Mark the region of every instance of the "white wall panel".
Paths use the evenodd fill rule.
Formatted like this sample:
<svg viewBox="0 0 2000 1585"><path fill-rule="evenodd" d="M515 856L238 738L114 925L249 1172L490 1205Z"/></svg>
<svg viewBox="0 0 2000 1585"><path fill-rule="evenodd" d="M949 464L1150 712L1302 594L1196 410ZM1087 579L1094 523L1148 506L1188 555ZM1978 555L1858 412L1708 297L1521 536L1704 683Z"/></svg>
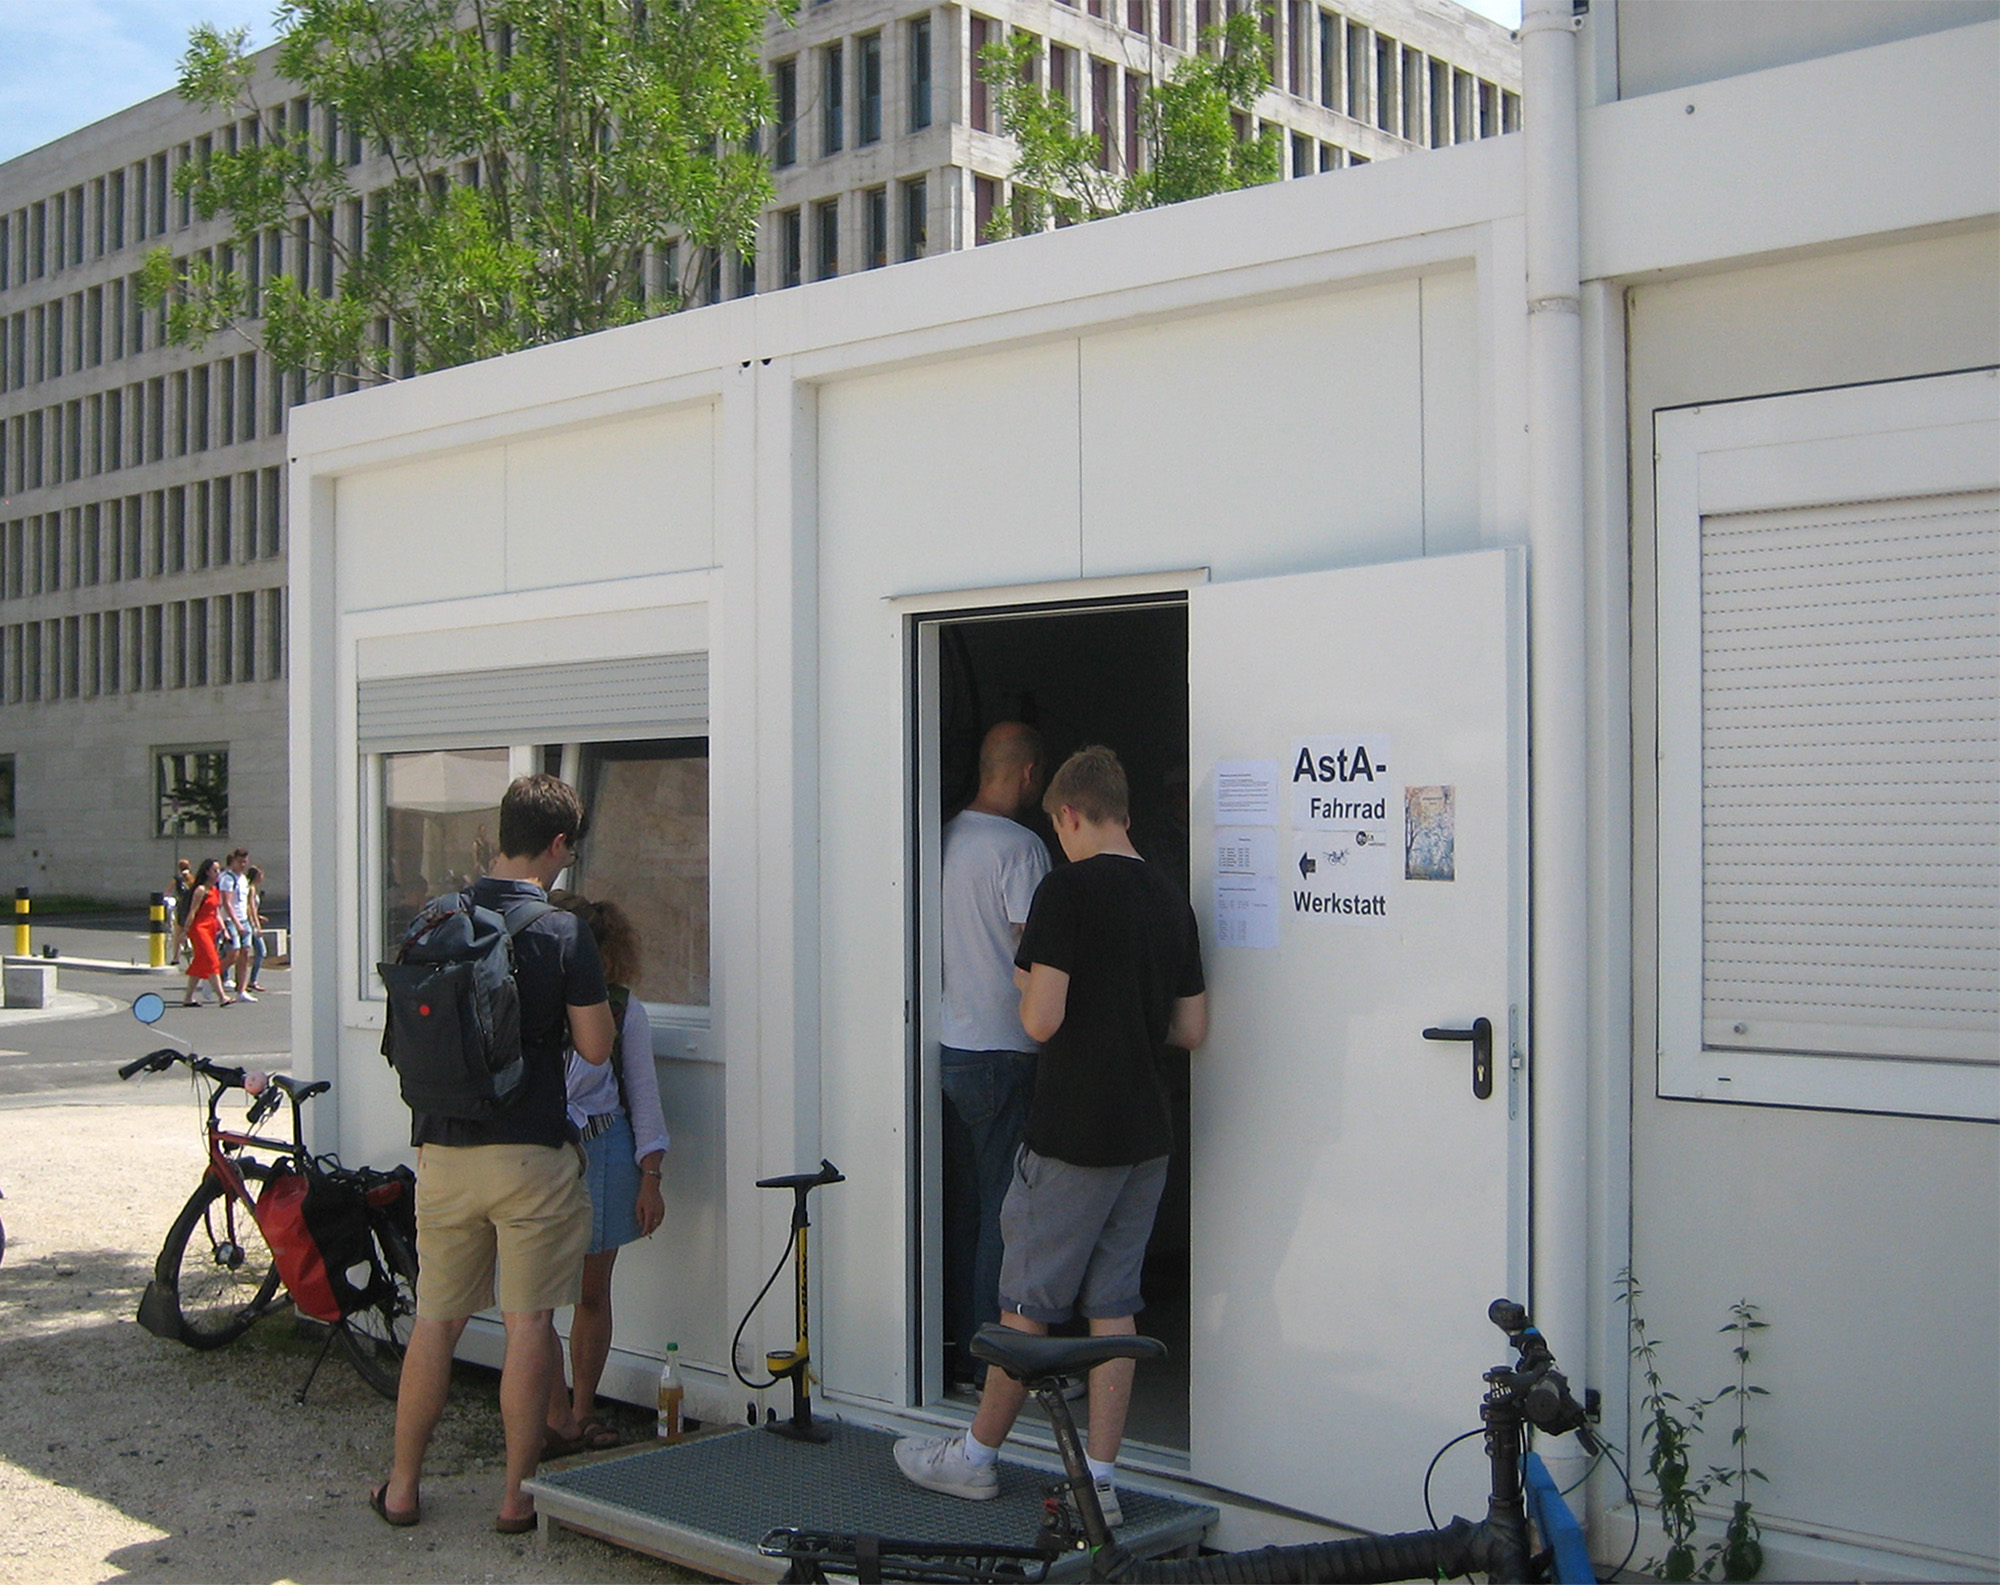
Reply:
<svg viewBox="0 0 2000 1585"><path fill-rule="evenodd" d="M521 440L506 447L506 577L509 590L567 584L612 568L628 576L690 570L714 563L714 418L712 406L705 404Z"/></svg>
<svg viewBox="0 0 2000 1585"><path fill-rule="evenodd" d="M905 989L906 890L904 672L900 619L884 597L902 591L968 588L1073 577L1077 567L1076 392L1073 341L857 379L823 388L819 403L821 1047L822 1149L850 1176L824 1214L837 1222L839 1259L823 1261L822 1357L829 1390L888 1400L902 1394L906 1364L903 1298L908 1253Z"/></svg>
<svg viewBox="0 0 2000 1585"><path fill-rule="evenodd" d="M1481 441L1480 348L1477 277L1470 270L1427 275L1422 279L1422 351L1424 554L1434 556L1468 551L1499 542L1490 527L1483 533L1480 518Z"/></svg>
<svg viewBox="0 0 2000 1585"><path fill-rule="evenodd" d="M827 385L819 407L822 571L829 600L849 590L867 596L1073 577L1078 571L1077 353L1073 341L1056 342Z"/></svg>
<svg viewBox="0 0 2000 1585"><path fill-rule="evenodd" d="M1676 1341L1676 1375L1719 1380L1726 1361L1713 1332L1740 1296L1761 1303L1768 1321L1754 1379L1771 1389L1751 1420L1753 1459L1772 1479L1758 1509L1807 1532L1823 1525L1963 1555L2000 1556L1992 1494L2000 1480L2000 1323L1991 1300L2000 1279L2000 1161L1990 1125L1783 1108L1712 1105L1657 1099L1657 900L1661 874L1694 861L1684 848L1661 851L1657 772L1654 428L1661 409L1920 375L2000 361L2000 235L1983 230L1638 287L1630 295L1634 572L1635 1028L1631 1261L1650 1292L1645 1314L1656 1334ZM1883 1462L1850 1434L1858 1424L1906 1427L1945 1456ZM1624 1317L1607 1305L1606 1334L1615 1337ZM1782 1543L1767 1524L1766 1550Z"/></svg>
<svg viewBox="0 0 2000 1585"><path fill-rule="evenodd" d="M1422 555L1423 451L1418 283L1412 279L1086 337L1082 350L1083 572L1093 576L1206 564L1223 580Z"/></svg>
<svg viewBox="0 0 2000 1585"><path fill-rule="evenodd" d="M505 460L501 447L490 447L342 476L336 483L335 530L339 538L339 608L351 611L496 593L503 587L502 513L504 508Z"/></svg>

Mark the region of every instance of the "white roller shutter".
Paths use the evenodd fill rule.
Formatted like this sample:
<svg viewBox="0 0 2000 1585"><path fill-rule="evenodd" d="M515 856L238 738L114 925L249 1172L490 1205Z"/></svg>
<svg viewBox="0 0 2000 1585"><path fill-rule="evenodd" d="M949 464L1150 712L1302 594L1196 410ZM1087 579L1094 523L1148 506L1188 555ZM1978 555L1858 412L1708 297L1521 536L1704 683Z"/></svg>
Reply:
<svg viewBox="0 0 2000 1585"><path fill-rule="evenodd" d="M358 742L363 753L543 742L596 742L701 732L707 727L707 653L692 653L361 680L358 690Z"/></svg>
<svg viewBox="0 0 2000 1585"><path fill-rule="evenodd" d="M2000 491L1951 497L1705 517L1702 522L1703 1042L1712 1048L1991 1062L2000 1059L2000 522Z"/></svg>

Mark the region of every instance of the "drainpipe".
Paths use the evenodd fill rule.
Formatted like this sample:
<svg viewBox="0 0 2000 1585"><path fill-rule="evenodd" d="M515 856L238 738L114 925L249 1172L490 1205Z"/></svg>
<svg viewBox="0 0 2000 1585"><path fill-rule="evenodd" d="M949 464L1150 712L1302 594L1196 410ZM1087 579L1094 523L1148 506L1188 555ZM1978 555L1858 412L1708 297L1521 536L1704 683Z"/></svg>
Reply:
<svg viewBox="0 0 2000 1585"><path fill-rule="evenodd" d="M1534 1316L1561 1358L1581 1377L1588 1349L1588 1100L1589 1084L1586 620L1580 290L1577 19L1572 0L1524 0L1522 27L1528 334L1532 903L1532 1279ZM1566 1439L1551 1446L1551 1467L1562 1487L1582 1475L1582 1453Z"/></svg>

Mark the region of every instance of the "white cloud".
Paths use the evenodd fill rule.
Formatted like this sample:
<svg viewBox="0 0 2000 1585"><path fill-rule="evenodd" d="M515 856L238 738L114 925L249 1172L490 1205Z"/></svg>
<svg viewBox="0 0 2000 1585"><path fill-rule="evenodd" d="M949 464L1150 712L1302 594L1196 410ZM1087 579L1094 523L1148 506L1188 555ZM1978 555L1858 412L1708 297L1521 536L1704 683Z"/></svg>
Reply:
<svg viewBox="0 0 2000 1585"><path fill-rule="evenodd" d="M251 28L253 48L272 39L272 0L0 0L0 162L173 88L189 29L200 21Z"/></svg>

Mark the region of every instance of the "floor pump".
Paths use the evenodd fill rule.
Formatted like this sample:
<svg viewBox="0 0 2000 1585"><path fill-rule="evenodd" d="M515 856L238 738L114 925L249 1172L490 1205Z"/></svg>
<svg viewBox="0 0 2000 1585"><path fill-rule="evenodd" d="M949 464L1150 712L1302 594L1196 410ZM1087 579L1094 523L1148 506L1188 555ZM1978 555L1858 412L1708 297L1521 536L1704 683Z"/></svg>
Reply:
<svg viewBox="0 0 2000 1585"><path fill-rule="evenodd" d="M768 1351L764 1359L771 1378L767 1383L753 1383L735 1366L737 1378L753 1388L769 1387L786 1378L791 1380L793 1409L789 1420L768 1419L766 1429L798 1441L823 1442L830 1438L830 1429L814 1421L810 1393L810 1351L808 1313L808 1195L813 1188L845 1182L844 1175L824 1158L817 1172L775 1177L756 1181L759 1188L790 1190L794 1197L788 1250L737 1329L738 1343L749 1320L782 1271L786 1258L795 1259L795 1345L791 1349Z"/></svg>

